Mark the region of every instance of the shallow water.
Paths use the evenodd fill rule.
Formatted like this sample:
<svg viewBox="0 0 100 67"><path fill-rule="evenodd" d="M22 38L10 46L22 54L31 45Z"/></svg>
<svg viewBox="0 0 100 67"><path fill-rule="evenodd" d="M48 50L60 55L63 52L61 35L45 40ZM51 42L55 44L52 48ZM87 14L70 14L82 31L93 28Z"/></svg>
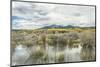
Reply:
<svg viewBox="0 0 100 67"><path fill-rule="evenodd" d="M41 50L42 51L41 47L39 46L28 47L20 45L19 45L15 48L15 52L13 53L12 60L12 64L15 65L21 65L30 64L34 64L49 63L54 63L65 62L69 62L82 61L82 59L80 57L80 53L82 48L81 47L80 45L78 48L71 48L67 47L67 46L62 49L63 50L59 49L59 47L56 48L52 46L46 46L46 49L44 51L44 55L47 55L46 60L43 59L44 56L40 58L37 59L32 57L35 56L35 52L38 50ZM60 55L62 55L63 59L60 60L62 61L58 60L61 58L56 58L60 56Z"/></svg>
<svg viewBox="0 0 100 67"><path fill-rule="evenodd" d="M15 52L13 53L12 60L12 64L15 65L20 64L18 65L22 64L20 65L24 64L24 63L29 56L28 48L24 46L20 45L15 48Z"/></svg>
<svg viewBox="0 0 100 67"><path fill-rule="evenodd" d="M80 54L81 50L81 46L77 47L79 48L73 48L71 49L67 47L67 49L65 49L65 54L64 52L65 56L65 62L70 62L81 61Z"/></svg>

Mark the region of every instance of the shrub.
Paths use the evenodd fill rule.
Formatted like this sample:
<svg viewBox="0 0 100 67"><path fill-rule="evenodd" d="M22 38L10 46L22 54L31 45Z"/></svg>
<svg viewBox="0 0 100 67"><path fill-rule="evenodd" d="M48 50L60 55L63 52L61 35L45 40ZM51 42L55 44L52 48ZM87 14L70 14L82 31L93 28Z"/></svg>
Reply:
<svg viewBox="0 0 100 67"><path fill-rule="evenodd" d="M68 38L72 40L80 39L79 38L78 33L76 32L69 32L68 34Z"/></svg>
<svg viewBox="0 0 100 67"><path fill-rule="evenodd" d="M57 44L57 37L58 39L57 35L51 34L49 35L48 36L47 41L48 45L52 46L56 46Z"/></svg>
<svg viewBox="0 0 100 67"><path fill-rule="evenodd" d="M46 34L42 34L40 35L39 35L37 44L40 45L45 46L46 44Z"/></svg>
<svg viewBox="0 0 100 67"><path fill-rule="evenodd" d="M83 32L85 33L81 33L80 38L82 47L85 48L91 49L92 50L94 46L95 48L95 34L92 32Z"/></svg>
<svg viewBox="0 0 100 67"><path fill-rule="evenodd" d="M34 53L32 53L31 57L32 55L33 60L36 59L37 60L43 58L44 54L44 51L41 49L36 50Z"/></svg>
<svg viewBox="0 0 100 67"><path fill-rule="evenodd" d="M59 35L58 39L58 43L59 47L65 47L67 44L67 40L68 40L66 35Z"/></svg>

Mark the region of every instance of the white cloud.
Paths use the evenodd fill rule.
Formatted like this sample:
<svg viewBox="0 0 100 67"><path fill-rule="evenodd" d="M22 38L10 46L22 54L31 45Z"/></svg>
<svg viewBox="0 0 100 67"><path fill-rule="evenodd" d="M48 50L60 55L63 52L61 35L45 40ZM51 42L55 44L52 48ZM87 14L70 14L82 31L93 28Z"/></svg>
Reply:
<svg viewBox="0 0 100 67"><path fill-rule="evenodd" d="M43 25L42 24L31 21L23 20L16 20L14 21L15 25L13 23L12 26L13 24L13 29L32 29L41 28ZM16 23L17 23L17 24L16 25Z"/></svg>
<svg viewBox="0 0 100 67"><path fill-rule="evenodd" d="M13 2L12 5L12 16L16 16L21 18L23 19L13 19L12 26L13 29L31 29L38 28L42 27L46 25L56 24L65 25L70 25L85 26L95 26L95 8L93 7L88 6L84 6L68 5L63 5L51 4L39 3L19 2Z"/></svg>

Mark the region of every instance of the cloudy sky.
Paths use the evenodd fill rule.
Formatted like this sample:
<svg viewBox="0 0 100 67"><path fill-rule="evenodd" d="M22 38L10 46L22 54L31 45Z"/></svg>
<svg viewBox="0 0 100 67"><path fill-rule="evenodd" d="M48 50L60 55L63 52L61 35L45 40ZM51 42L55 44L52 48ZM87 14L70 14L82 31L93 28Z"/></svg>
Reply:
<svg viewBox="0 0 100 67"><path fill-rule="evenodd" d="M46 26L55 24L56 25L61 25L65 26L69 25L78 26L84 27L95 26L95 7L85 6L68 5L50 4L42 3L38 3L22 2L14 2L16 1L12 2L12 29L33 29L40 28Z"/></svg>

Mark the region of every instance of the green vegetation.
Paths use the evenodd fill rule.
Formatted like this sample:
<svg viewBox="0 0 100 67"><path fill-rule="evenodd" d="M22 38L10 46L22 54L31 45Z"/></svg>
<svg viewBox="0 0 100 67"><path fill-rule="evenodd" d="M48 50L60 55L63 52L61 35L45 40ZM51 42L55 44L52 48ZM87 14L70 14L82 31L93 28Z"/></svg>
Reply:
<svg viewBox="0 0 100 67"><path fill-rule="evenodd" d="M54 58L56 58L56 62L64 62L64 53L62 52L58 52L60 53L57 53L56 57Z"/></svg>

